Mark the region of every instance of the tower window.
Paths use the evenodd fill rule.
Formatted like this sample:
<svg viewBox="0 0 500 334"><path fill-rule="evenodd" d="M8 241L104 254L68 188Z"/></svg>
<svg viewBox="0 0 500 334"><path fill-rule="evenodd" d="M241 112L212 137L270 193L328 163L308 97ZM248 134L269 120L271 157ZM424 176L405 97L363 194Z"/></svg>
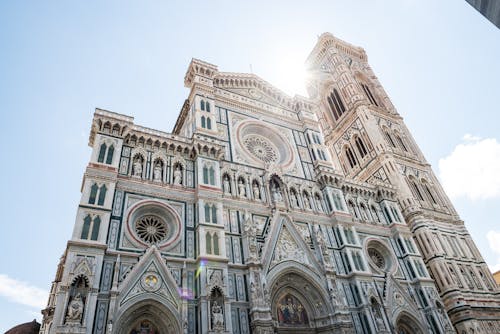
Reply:
<svg viewBox="0 0 500 334"><path fill-rule="evenodd" d="M417 185L413 180L409 180L410 187L414 194L420 201L424 201L424 198Z"/></svg>
<svg viewBox="0 0 500 334"><path fill-rule="evenodd" d="M112 164L113 155L114 153L114 148L112 144L108 149L106 160L106 164Z"/></svg>
<svg viewBox="0 0 500 334"><path fill-rule="evenodd" d="M205 101L203 100L201 100L200 105L200 109L203 111L205 111Z"/></svg>
<svg viewBox="0 0 500 334"><path fill-rule="evenodd" d="M208 116L207 119L207 129L210 129L208 130L212 129L211 120Z"/></svg>
<svg viewBox="0 0 500 334"><path fill-rule="evenodd" d="M105 156L107 147L108 146L104 143L102 143L100 147L99 155L98 158L98 162L103 163L104 161Z"/></svg>
<svg viewBox="0 0 500 334"><path fill-rule="evenodd" d="M331 111L334 116L335 120L338 120L341 116L346 110L345 106L341 99L337 89L333 89L332 93L327 97L327 100Z"/></svg>
<svg viewBox="0 0 500 334"><path fill-rule="evenodd" d="M402 149L406 152L408 152L408 150L401 137L397 135L395 136L397 141Z"/></svg>
<svg viewBox="0 0 500 334"><path fill-rule="evenodd" d="M376 100L371 92L371 91L367 85L365 84L361 84L362 87L371 104L378 106L378 104Z"/></svg>
<svg viewBox="0 0 500 334"><path fill-rule="evenodd" d="M360 137L356 137L355 142L359 153L362 158L366 156L367 155L367 151L365 146L364 143Z"/></svg>
<svg viewBox="0 0 500 334"><path fill-rule="evenodd" d="M97 216L92 220L91 216L87 215L84 219L83 226L82 225L81 239L89 239L89 233L90 235L90 240L97 240L100 226L101 220L99 216Z"/></svg>
<svg viewBox="0 0 500 334"><path fill-rule="evenodd" d="M107 189L106 186L107 185L102 185L100 188L99 192L98 205L104 205L105 198Z"/></svg>
<svg viewBox="0 0 500 334"><path fill-rule="evenodd" d="M348 146L345 150L345 153L347 157L350 167L352 168L357 165L357 161L354 154L350 148Z"/></svg>
<svg viewBox="0 0 500 334"><path fill-rule="evenodd" d="M98 188L99 188L95 182L91 187L90 195L89 196L88 204L95 204L96 199L97 195Z"/></svg>
<svg viewBox="0 0 500 334"><path fill-rule="evenodd" d="M202 128L206 128L206 120L205 116L202 116L201 119L201 126Z"/></svg>
<svg viewBox="0 0 500 334"><path fill-rule="evenodd" d="M396 146L391 136L387 130L385 130L383 131L387 141L391 146L395 148Z"/></svg>

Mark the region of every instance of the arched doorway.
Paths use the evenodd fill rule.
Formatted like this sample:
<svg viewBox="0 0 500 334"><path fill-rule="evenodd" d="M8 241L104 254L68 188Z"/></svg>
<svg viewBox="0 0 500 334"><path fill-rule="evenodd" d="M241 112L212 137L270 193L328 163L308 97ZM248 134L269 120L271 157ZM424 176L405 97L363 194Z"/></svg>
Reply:
<svg viewBox="0 0 500 334"><path fill-rule="evenodd" d="M396 327L396 333L399 334L424 334L424 332L421 328L421 327L416 319L405 313L399 316L396 322L395 329Z"/></svg>
<svg viewBox="0 0 500 334"><path fill-rule="evenodd" d="M292 271L287 271L277 276L273 281L271 288L271 303L272 317L276 333L289 333L300 334L320 332L328 329L330 324L328 320L329 307L328 302L328 296L322 287L306 277L303 273ZM324 324L320 329L316 327L317 322Z"/></svg>
<svg viewBox="0 0 500 334"><path fill-rule="evenodd" d="M178 317L175 317L176 311L170 309L164 304L154 300L149 299L147 300L143 300L127 307L116 319L114 332L118 334L181 334L182 332Z"/></svg>

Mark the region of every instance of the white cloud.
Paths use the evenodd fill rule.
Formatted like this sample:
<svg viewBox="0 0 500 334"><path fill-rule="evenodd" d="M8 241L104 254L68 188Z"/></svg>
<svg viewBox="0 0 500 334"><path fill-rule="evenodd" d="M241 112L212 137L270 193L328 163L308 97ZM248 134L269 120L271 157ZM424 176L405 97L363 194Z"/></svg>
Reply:
<svg viewBox="0 0 500 334"><path fill-rule="evenodd" d="M459 197L464 196L474 200L492 198L500 196L500 143L494 138L490 138L484 139L467 134L463 138L463 143L457 145L451 154L446 157L439 160L439 174L444 188L451 197Z"/></svg>
<svg viewBox="0 0 500 334"><path fill-rule="evenodd" d="M489 244L489 246L494 253L496 254L497 258L496 257L496 262L494 265L490 266L490 270L493 272L500 270L500 232L491 230L487 232L487 237Z"/></svg>
<svg viewBox="0 0 500 334"><path fill-rule="evenodd" d="M44 290L34 286L30 285L26 282L16 280L4 274L0 274L0 296L4 297L10 301L35 308L40 309L44 308L46 305L48 297L48 292Z"/></svg>

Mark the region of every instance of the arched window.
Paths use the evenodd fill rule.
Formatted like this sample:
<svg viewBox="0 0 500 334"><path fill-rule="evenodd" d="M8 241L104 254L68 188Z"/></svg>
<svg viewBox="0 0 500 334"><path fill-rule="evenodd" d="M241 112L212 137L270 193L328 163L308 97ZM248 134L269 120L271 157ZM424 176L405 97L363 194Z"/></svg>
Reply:
<svg viewBox="0 0 500 334"><path fill-rule="evenodd" d="M358 213L356 209L355 204L350 200L348 203L349 209L351 213L351 215L356 216L354 217L359 219Z"/></svg>
<svg viewBox="0 0 500 334"><path fill-rule="evenodd" d="M378 104L371 91L367 85L365 84L361 84L362 87L366 95L371 103L377 106L378 106Z"/></svg>
<svg viewBox="0 0 500 334"><path fill-rule="evenodd" d="M385 137L387 141L391 146L395 148L396 146L394 142L394 141L391 136L387 130L382 131L384 132Z"/></svg>
<svg viewBox="0 0 500 334"><path fill-rule="evenodd" d="M210 104L207 100L206 105L206 111L208 112L212 111L210 109Z"/></svg>
<svg viewBox="0 0 500 334"><path fill-rule="evenodd" d="M208 254L212 254L212 237L210 233L211 232L206 232L206 238L205 242L206 244L206 253Z"/></svg>
<svg viewBox="0 0 500 334"><path fill-rule="evenodd" d="M365 220L369 220L369 214L367 210L365 205L362 202L359 206L361 215L361 218Z"/></svg>
<svg viewBox="0 0 500 334"><path fill-rule="evenodd" d="M350 166L352 168L357 165L357 161L354 154L350 148L348 147L346 147L345 152L346 155Z"/></svg>
<svg viewBox="0 0 500 334"><path fill-rule="evenodd" d="M201 116L201 126L202 128L206 128L206 120L205 116Z"/></svg>
<svg viewBox="0 0 500 334"><path fill-rule="evenodd" d="M100 226L101 220L99 216L96 216L93 221L92 231L91 236L91 240L96 240L98 239L98 235Z"/></svg>
<svg viewBox="0 0 500 334"><path fill-rule="evenodd" d="M219 255L219 238L217 233L214 233L213 238L213 245L214 255Z"/></svg>
<svg viewBox="0 0 500 334"><path fill-rule="evenodd" d="M396 221L400 222L400 218L398 212L392 207L391 206L391 211Z"/></svg>
<svg viewBox="0 0 500 334"><path fill-rule="evenodd" d="M112 162L114 151L114 147L112 144L108 149L106 160L106 164L112 164Z"/></svg>
<svg viewBox="0 0 500 334"><path fill-rule="evenodd" d="M209 204L205 204L204 208L205 218L205 222L209 223L210 221L211 211L210 206Z"/></svg>
<svg viewBox="0 0 500 334"><path fill-rule="evenodd" d="M399 135L395 135L395 137L400 147L406 152L408 152L408 150L402 139Z"/></svg>
<svg viewBox="0 0 500 334"><path fill-rule="evenodd" d="M90 231L90 227L92 220L89 214L84 219L81 235L81 239L88 239L89 231Z"/></svg>
<svg viewBox="0 0 500 334"><path fill-rule="evenodd" d="M105 156L107 147L108 146L104 143L102 143L100 147L99 155L98 158L98 162L103 164Z"/></svg>
<svg viewBox="0 0 500 334"><path fill-rule="evenodd" d="M366 156L367 155L367 151L365 146L364 143L360 137L356 137L355 140L356 146L360 155L362 158Z"/></svg>
<svg viewBox="0 0 500 334"><path fill-rule="evenodd" d="M106 186L107 185L102 185L100 188L99 192L98 205L104 205L105 198L107 189Z"/></svg>
<svg viewBox="0 0 500 334"><path fill-rule="evenodd" d="M91 187L91 189L89 197L88 204L95 204L96 199L97 195L97 192L99 188L97 184L95 182Z"/></svg>
<svg viewBox="0 0 500 334"><path fill-rule="evenodd" d="M413 180L409 180L410 187L415 197L421 201L424 201L424 198L417 185Z"/></svg>
<svg viewBox="0 0 500 334"><path fill-rule="evenodd" d="M388 207L384 207L383 209L385 216L386 220L389 224L393 223L393 219L387 208Z"/></svg>
<svg viewBox="0 0 500 334"><path fill-rule="evenodd" d="M208 168L205 164L203 167L203 183L205 184L209 184L209 181Z"/></svg>
<svg viewBox="0 0 500 334"><path fill-rule="evenodd" d="M211 209L212 219L212 221L210 221L214 224L217 224L217 209L215 205L213 205Z"/></svg>
<svg viewBox="0 0 500 334"><path fill-rule="evenodd" d="M211 121L211 120L208 116L207 119L207 129L211 129L212 128Z"/></svg>
<svg viewBox="0 0 500 334"><path fill-rule="evenodd" d="M427 195L432 202L434 204L438 204L434 196L433 195L431 190L425 182L423 183L423 187Z"/></svg>
<svg viewBox="0 0 500 334"><path fill-rule="evenodd" d="M201 100L200 105L201 110L204 111L205 111L205 101L203 100Z"/></svg>
<svg viewBox="0 0 500 334"><path fill-rule="evenodd" d="M346 110L341 98L337 90L338 89L333 89L332 93L327 97L327 100L330 107L331 111L334 116L335 120L338 120L343 113L345 113Z"/></svg>
<svg viewBox="0 0 500 334"><path fill-rule="evenodd" d="M211 185L215 185L215 172L213 167L211 166L209 169L209 184Z"/></svg>
<svg viewBox="0 0 500 334"><path fill-rule="evenodd" d="M373 221L378 222L380 222L380 219L378 215L377 208L376 210L375 206L371 205L370 208Z"/></svg>

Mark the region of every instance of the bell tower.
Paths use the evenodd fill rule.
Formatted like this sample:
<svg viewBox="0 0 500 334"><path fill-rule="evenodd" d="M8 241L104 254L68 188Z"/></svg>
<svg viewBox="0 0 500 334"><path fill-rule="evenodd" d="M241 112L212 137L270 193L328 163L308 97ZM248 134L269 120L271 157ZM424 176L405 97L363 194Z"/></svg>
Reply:
<svg viewBox="0 0 500 334"><path fill-rule="evenodd" d="M341 40L328 33L322 34L306 62L310 75L307 85L309 95L318 105L318 116L325 135L325 143L336 158L336 168L349 178L373 184L386 184L396 188L399 205L425 260L428 269L435 280L451 320L458 330L479 329L478 319L500 315L499 293L486 264L431 168L368 63L365 51ZM389 221L396 218L397 213L383 212ZM484 295L487 291L490 295L484 302Z"/></svg>

